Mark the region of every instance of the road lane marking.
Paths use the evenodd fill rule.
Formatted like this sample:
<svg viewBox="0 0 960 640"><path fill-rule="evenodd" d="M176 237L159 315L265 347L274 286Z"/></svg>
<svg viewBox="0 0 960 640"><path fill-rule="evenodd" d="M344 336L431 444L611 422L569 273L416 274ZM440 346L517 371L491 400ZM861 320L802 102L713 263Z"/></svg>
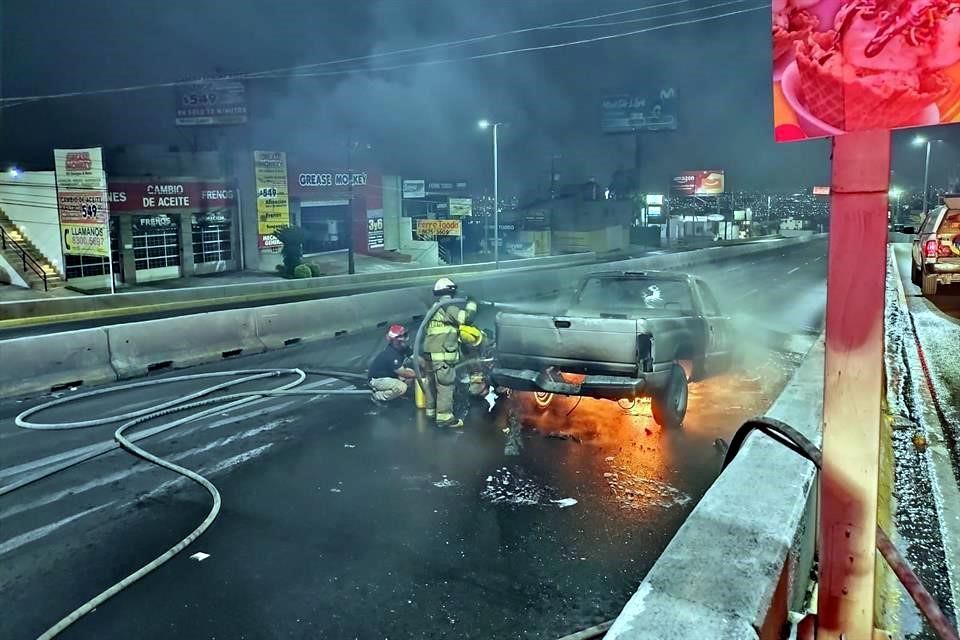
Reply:
<svg viewBox="0 0 960 640"><path fill-rule="evenodd" d="M800 269L800 267L796 267L788 271L787 275L793 274L794 273Z"/></svg>
<svg viewBox="0 0 960 640"><path fill-rule="evenodd" d="M113 505L115 501L111 501L65 518L58 521L19 535L12 538L0 544L0 556L1 556L22 546L29 543L42 538L62 527L76 520Z"/></svg>
<svg viewBox="0 0 960 640"><path fill-rule="evenodd" d="M135 475L151 470L160 470L157 466L144 462L139 462L133 466L124 470L107 474L81 484L72 486L57 492L45 495L31 502L18 504L0 512L0 519L6 519L27 511L54 503L65 498L72 497L85 492L123 480ZM246 439L277 428L291 422L296 419L283 419L270 422L241 433L218 439L204 445L166 456L167 460L178 462L187 458Z"/></svg>

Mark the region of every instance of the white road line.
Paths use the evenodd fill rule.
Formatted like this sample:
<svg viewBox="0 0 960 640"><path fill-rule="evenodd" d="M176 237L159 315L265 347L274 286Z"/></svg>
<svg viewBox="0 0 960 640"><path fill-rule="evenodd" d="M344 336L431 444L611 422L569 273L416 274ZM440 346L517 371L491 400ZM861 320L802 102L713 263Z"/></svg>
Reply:
<svg viewBox="0 0 960 640"><path fill-rule="evenodd" d="M788 271L787 275L793 274L794 273L800 269L800 267L796 267Z"/></svg>
<svg viewBox="0 0 960 640"><path fill-rule="evenodd" d="M0 544L0 555L3 555L24 545L44 537L64 526L78 519L103 509L110 506L115 503L113 501L94 507L55 522L11 538Z"/></svg>
<svg viewBox="0 0 960 640"><path fill-rule="evenodd" d="M111 473L57 492L45 495L31 502L18 504L0 512L0 519L6 519L24 512L50 504L130 477L147 471L160 469L154 465L144 462L139 462L133 466L124 470ZM205 445L164 457L172 461L177 462L204 452L231 444L238 441L258 435L294 421L296 419L284 419L270 422L255 428L228 437L215 440Z"/></svg>

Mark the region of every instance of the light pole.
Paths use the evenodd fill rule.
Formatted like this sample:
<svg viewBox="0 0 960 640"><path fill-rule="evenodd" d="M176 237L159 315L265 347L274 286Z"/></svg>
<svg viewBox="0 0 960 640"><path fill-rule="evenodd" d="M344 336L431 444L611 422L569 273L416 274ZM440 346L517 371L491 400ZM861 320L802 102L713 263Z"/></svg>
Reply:
<svg viewBox="0 0 960 640"><path fill-rule="evenodd" d="M918 136L914 138L913 143L916 146L925 145L924 181L923 196L923 215L926 216L928 207L929 173L932 142L943 142L940 140L932 140L922 136Z"/></svg>
<svg viewBox="0 0 960 640"><path fill-rule="evenodd" d="M503 123L491 121L484 119L479 121L478 125L480 129L485 130L492 127L493 133L493 174L494 222L494 250L495 268L499 269L499 211L498 188L498 129Z"/></svg>

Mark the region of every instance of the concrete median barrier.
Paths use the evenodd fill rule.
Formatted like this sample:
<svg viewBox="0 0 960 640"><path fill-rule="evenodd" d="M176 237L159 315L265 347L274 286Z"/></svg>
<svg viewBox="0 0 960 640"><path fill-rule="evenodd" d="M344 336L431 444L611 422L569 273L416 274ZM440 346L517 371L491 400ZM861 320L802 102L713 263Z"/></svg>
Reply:
<svg viewBox="0 0 960 640"><path fill-rule="evenodd" d="M115 380L117 375L110 362L107 330L101 329L89 329L80 331L0 341L0 396L7 397L40 391L44 392L62 386L92 385Z"/></svg>
<svg viewBox="0 0 960 640"><path fill-rule="evenodd" d="M703 497L629 601L606 636L607 640L686 639L718 638L751 640L780 636L788 611L799 611L813 564L815 524L816 469L812 463L765 435L755 433L747 438L741 451ZM819 448L821 437L824 348L819 340L767 415L793 426Z"/></svg>
<svg viewBox="0 0 960 640"><path fill-rule="evenodd" d="M135 377L168 367L179 368L226 358L263 352L266 348L257 336L255 319L250 309L208 313L136 323L114 325L107 328L111 362L119 378Z"/></svg>

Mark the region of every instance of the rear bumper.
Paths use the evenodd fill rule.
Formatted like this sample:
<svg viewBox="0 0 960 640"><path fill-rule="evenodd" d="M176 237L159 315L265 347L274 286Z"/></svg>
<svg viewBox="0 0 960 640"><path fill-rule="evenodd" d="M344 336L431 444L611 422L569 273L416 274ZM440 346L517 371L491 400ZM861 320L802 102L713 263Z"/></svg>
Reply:
<svg viewBox="0 0 960 640"><path fill-rule="evenodd" d="M927 273L936 276L939 283L943 284L960 283L960 264L939 262L927 263Z"/></svg>
<svg viewBox="0 0 960 640"><path fill-rule="evenodd" d="M613 400L654 395L666 387L670 377L670 369L643 374L638 377L630 377L595 375L589 375L583 378L582 382L574 383L562 379L557 372L549 370L541 371L522 369L495 368L492 375L495 385L519 391L542 392L571 396L581 396Z"/></svg>

